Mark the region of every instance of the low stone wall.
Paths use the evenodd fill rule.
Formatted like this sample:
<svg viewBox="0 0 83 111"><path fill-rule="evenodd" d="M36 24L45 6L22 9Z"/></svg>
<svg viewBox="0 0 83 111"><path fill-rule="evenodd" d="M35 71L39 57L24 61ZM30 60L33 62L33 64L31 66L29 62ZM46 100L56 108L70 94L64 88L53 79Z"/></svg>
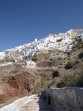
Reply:
<svg viewBox="0 0 83 111"><path fill-rule="evenodd" d="M83 88L58 88L54 89L50 89L45 92L48 104L50 105L53 111L83 111Z"/></svg>

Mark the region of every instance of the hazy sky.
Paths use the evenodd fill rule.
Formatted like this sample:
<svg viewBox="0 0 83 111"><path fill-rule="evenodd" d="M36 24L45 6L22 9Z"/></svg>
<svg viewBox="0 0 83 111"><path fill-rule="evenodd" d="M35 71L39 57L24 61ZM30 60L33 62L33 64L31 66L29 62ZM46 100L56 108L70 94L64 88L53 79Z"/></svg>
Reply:
<svg viewBox="0 0 83 111"><path fill-rule="evenodd" d="M30 42L34 40L36 38L40 39L46 36L50 33L50 34L53 33L64 32L70 29L74 28L76 28L74 29L83 27L83 0L0 0L0 50L2 50L14 47L20 45L24 43Z"/></svg>

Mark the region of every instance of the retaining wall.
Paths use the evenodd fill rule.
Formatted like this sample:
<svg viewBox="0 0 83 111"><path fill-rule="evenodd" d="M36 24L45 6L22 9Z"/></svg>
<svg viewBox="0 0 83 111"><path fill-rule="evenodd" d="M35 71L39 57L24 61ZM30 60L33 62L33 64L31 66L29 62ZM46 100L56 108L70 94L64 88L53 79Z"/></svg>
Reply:
<svg viewBox="0 0 83 111"><path fill-rule="evenodd" d="M46 96L48 104L50 104L51 107L53 111L83 111L83 88L57 88L55 89L50 89L45 92L46 94Z"/></svg>

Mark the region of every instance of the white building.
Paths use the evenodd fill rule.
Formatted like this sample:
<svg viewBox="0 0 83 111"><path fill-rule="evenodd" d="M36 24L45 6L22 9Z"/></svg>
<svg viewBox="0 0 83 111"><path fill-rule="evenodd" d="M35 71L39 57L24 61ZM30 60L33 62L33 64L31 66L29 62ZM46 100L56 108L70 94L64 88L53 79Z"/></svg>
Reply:
<svg viewBox="0 0 83 111"><path fill-rule="evenodd" d="M0 52L0 60L4 59L5 55L5 52Z"/></svg>
<svg viewBox="0 0 83 111"><path fill-rule="evenodd" d="M28 62L27 60L27 64L26 68L36 68L36 63L33 61L29 60Z"/></svg>

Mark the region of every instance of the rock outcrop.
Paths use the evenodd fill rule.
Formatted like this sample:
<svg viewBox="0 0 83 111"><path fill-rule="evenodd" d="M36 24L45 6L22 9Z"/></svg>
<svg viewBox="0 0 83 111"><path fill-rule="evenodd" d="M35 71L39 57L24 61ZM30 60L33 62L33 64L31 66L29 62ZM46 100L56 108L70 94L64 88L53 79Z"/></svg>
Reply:
<svg viewBox="0 0 83 111"><path fill-rule="evenodd" d="M43 93L45 97L44 98L46 97L48 105L50 105L50 107L51 107L53 111L83 111L83 88L62 88L58 89L60 88L56 88L54 89L50 89Z"/></svg>
<svg viewBox="0 0 83 111"><path fill-rule="evenodd" d="M0 90L0 103L3 103L12 98L16 96L19 97L25 95L29 95L33 93L33 89L34 87L33 86L35 82L35 77L31 74L26 71L24 71L20 70L22 71L13 74L7 75L9 76L5 76L1 79Z"/></svg>

